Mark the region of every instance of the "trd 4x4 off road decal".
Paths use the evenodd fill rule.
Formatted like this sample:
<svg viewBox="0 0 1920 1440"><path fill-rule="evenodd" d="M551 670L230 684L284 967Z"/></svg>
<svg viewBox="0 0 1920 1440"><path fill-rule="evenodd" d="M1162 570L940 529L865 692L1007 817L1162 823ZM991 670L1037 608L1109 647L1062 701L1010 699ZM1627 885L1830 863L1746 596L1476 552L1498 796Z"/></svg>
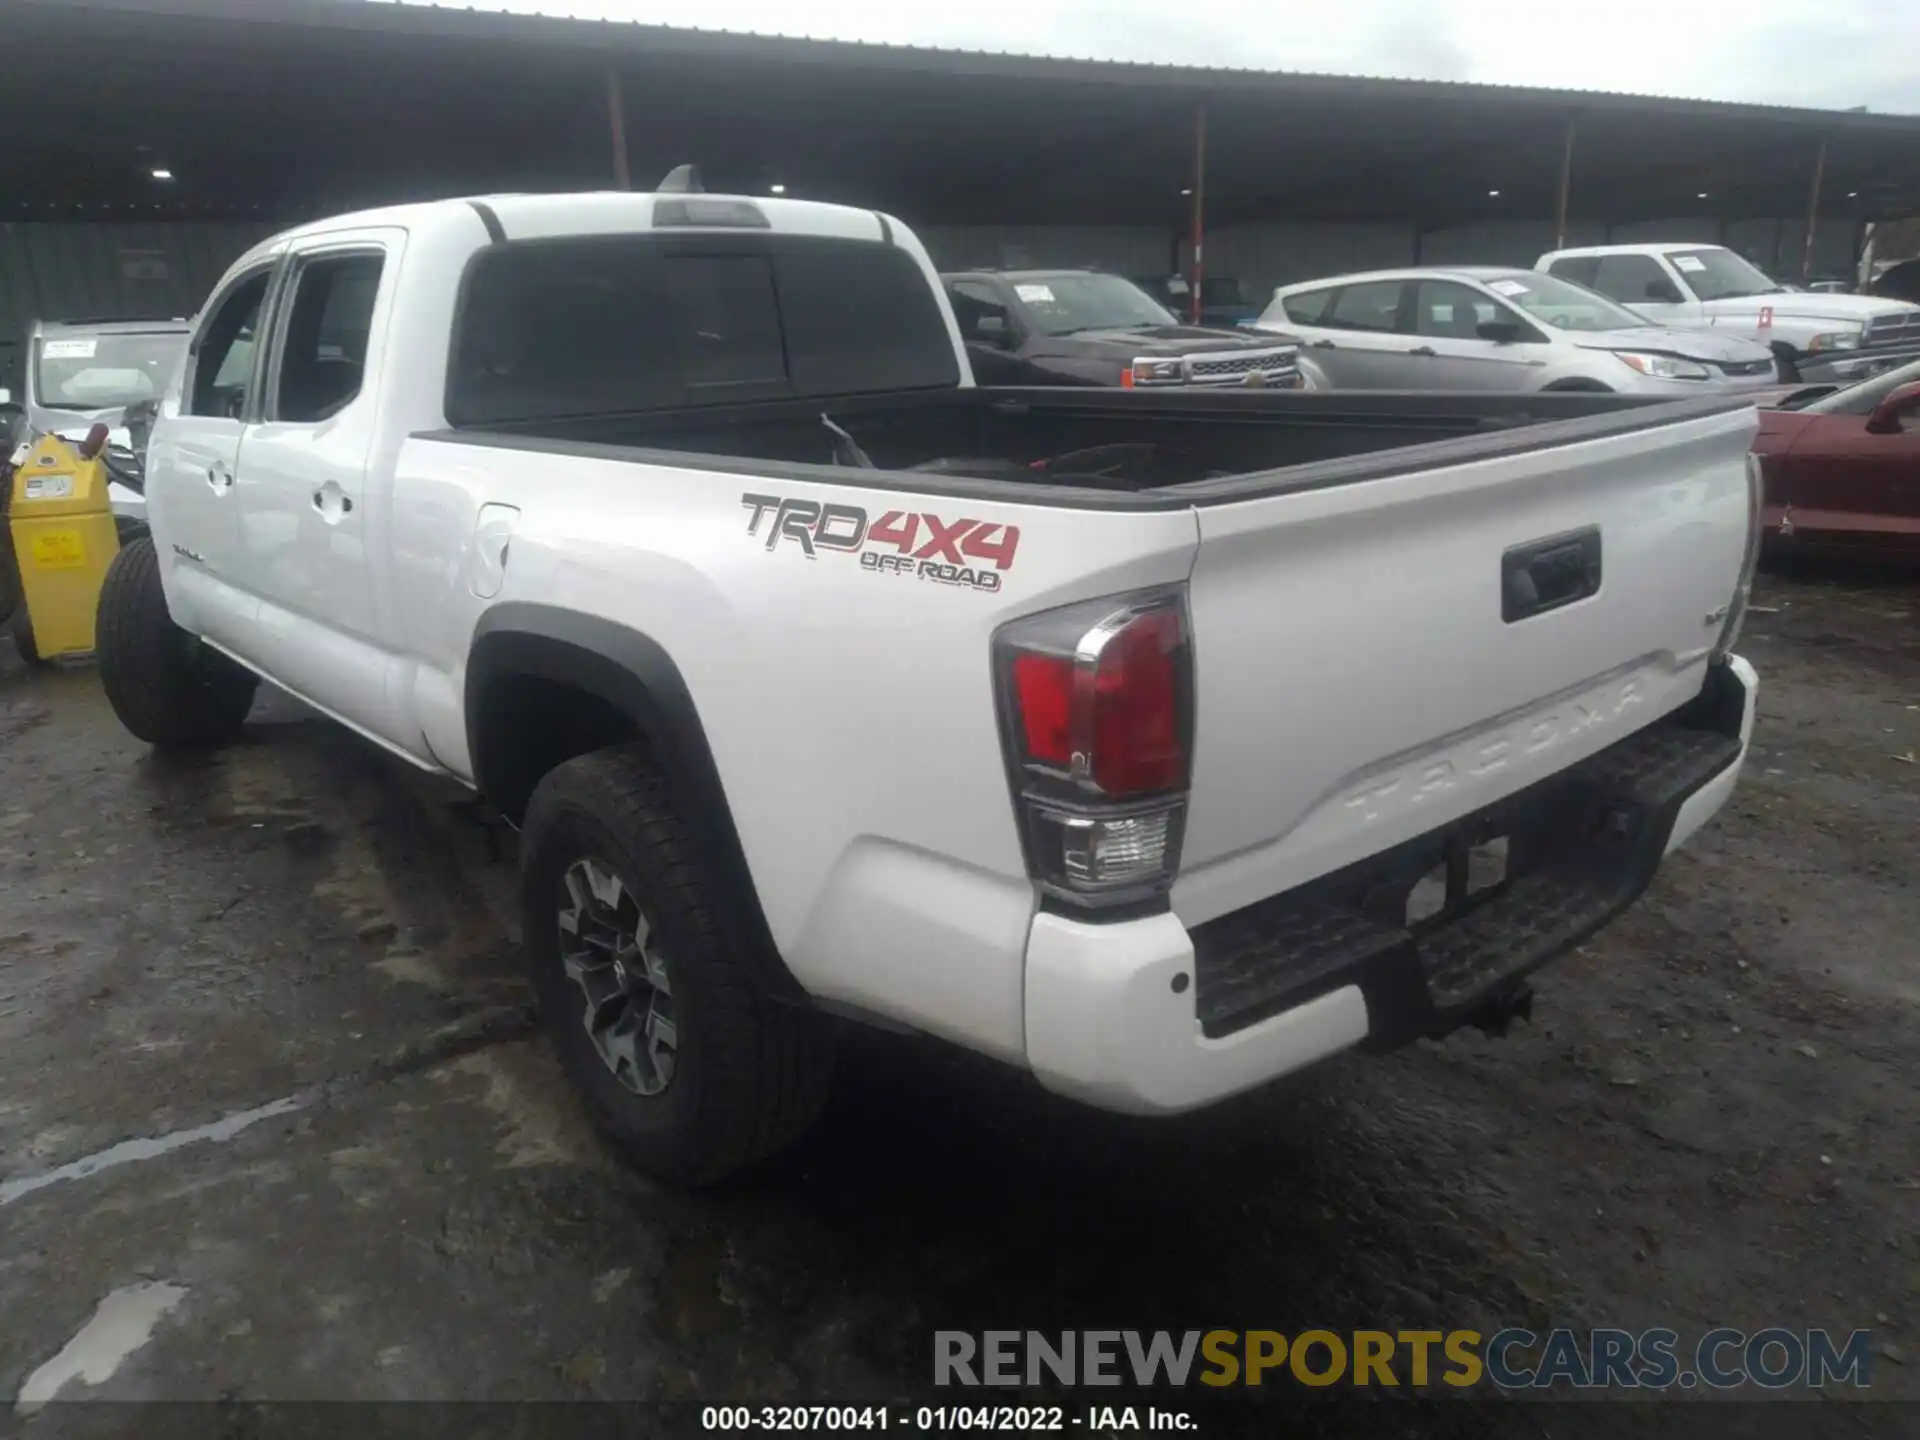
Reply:
<svg viewBox="0 0 1920 1440"><path fill-rule="evenodd" d="M771 553L783 541L792 541L808 559L818 559L820 553L858 553L860 568L872 573L902 575L991 592L1001 589L1002 575L1013 563L1020 536L1019 527L967 518L949 520L929 512L889 511L873 521L861 506L750 494L743 494L742 505L750 511L748 534L757 537L765 526L765 549Z"/></svg>

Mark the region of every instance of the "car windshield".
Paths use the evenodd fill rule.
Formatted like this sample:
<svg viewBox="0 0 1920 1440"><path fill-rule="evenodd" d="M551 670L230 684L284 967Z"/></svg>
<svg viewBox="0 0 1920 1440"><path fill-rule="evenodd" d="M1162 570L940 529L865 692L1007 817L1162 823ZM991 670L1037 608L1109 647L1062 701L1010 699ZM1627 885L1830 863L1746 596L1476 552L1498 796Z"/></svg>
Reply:
<svg viewBox="0 0 1920 1440"><path fill-rule="evenodd" d="M1920 381L1920 360L1855 383L1824 395L1806 404L1787 407L1821 414L1868 414L1893 391L1904 384Z"/></svg>
<svg viewBox="0 0 1920 1440"><path fill-rule="evenodd" d="M91 411L122 407L159 396L166 388L185 352L187 337L183 332L64 334L41 339L36 359L36 399L40 405L55 409Z"/></svg>
<svg viewBox="0 0 1920 1440"><path fill-rule="evenodd" d="M1719 247L1703 247L1698 249L1668 251L1665 256L1680 272L1686 283L1700 300L1709 301L1784 292L1780 284L1732 251Z"/></svg>
<svg viewBox="0 0 1920 1440"><path fill-rule="evenodd" d="M1093 329L1120 329L1165 326L1179 323L1171 313L1132 282L1117 276L1086 273L1054 273L1009 277L1017 296L1043 334L1058 336Z"/></svg>
<svg viewBox="0 0 1920 1440"><path fill-rule="evenodd" d="M1487 287L1541 323L1562 331L1606 331L1644 327L1650 322L1594 291L1547 273L1516 272L1486 281Z"/></svg>

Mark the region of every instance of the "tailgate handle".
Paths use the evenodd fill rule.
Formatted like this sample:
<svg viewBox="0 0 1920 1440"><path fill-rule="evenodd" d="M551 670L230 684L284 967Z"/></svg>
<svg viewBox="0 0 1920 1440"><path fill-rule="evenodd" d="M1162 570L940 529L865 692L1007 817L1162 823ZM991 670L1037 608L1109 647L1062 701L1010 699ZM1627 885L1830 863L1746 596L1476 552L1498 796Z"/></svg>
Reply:
<svg viewBox="0 0 1920 1440"><path fill-rule="evenodd" d="M1515 546L1503 554L1501 568L1503 621L1514 623L1590 597L1600 590L1602 574L1601 532L1597 525Z"/></svg>

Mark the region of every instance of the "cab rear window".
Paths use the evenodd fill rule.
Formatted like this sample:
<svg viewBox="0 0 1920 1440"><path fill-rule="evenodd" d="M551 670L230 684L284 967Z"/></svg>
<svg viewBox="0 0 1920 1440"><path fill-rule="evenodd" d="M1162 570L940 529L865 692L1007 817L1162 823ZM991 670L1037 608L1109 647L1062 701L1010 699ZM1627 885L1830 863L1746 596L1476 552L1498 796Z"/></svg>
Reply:
<svg viewBox="0 0 1920 1440"><path fill-rule="evenodd" d="M742 401L808 398L957 386L959 374L949 334L925 275L906 252L887 244L774 235L648 235L499 244L477 255L466 276L452 342L446 408L450 424L472 428L540 420L611 415Z"/></svg>

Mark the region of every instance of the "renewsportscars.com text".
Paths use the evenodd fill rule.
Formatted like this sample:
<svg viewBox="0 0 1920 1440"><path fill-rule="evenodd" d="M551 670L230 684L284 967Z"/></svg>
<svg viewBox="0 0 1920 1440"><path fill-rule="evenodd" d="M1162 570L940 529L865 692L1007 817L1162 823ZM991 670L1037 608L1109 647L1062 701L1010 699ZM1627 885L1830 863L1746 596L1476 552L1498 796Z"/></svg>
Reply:
<svg viewBox="0 0 1920 1440"><path fill-rule="evenodd" d="M1872 1333L1772 1328L1750 1332L1718 1327L1687 1341L1673 1329L1500 1330L1487 1335L1471 1330L1306 1330L1291 1335L1269 1330L1036 1332L1008 1330L934 1332L934 1384L973 1388L1041 1385L1162 1387L1294 1384L1313 1386L1556 1388L1599 1389L1870 1387Z"/></svg>

